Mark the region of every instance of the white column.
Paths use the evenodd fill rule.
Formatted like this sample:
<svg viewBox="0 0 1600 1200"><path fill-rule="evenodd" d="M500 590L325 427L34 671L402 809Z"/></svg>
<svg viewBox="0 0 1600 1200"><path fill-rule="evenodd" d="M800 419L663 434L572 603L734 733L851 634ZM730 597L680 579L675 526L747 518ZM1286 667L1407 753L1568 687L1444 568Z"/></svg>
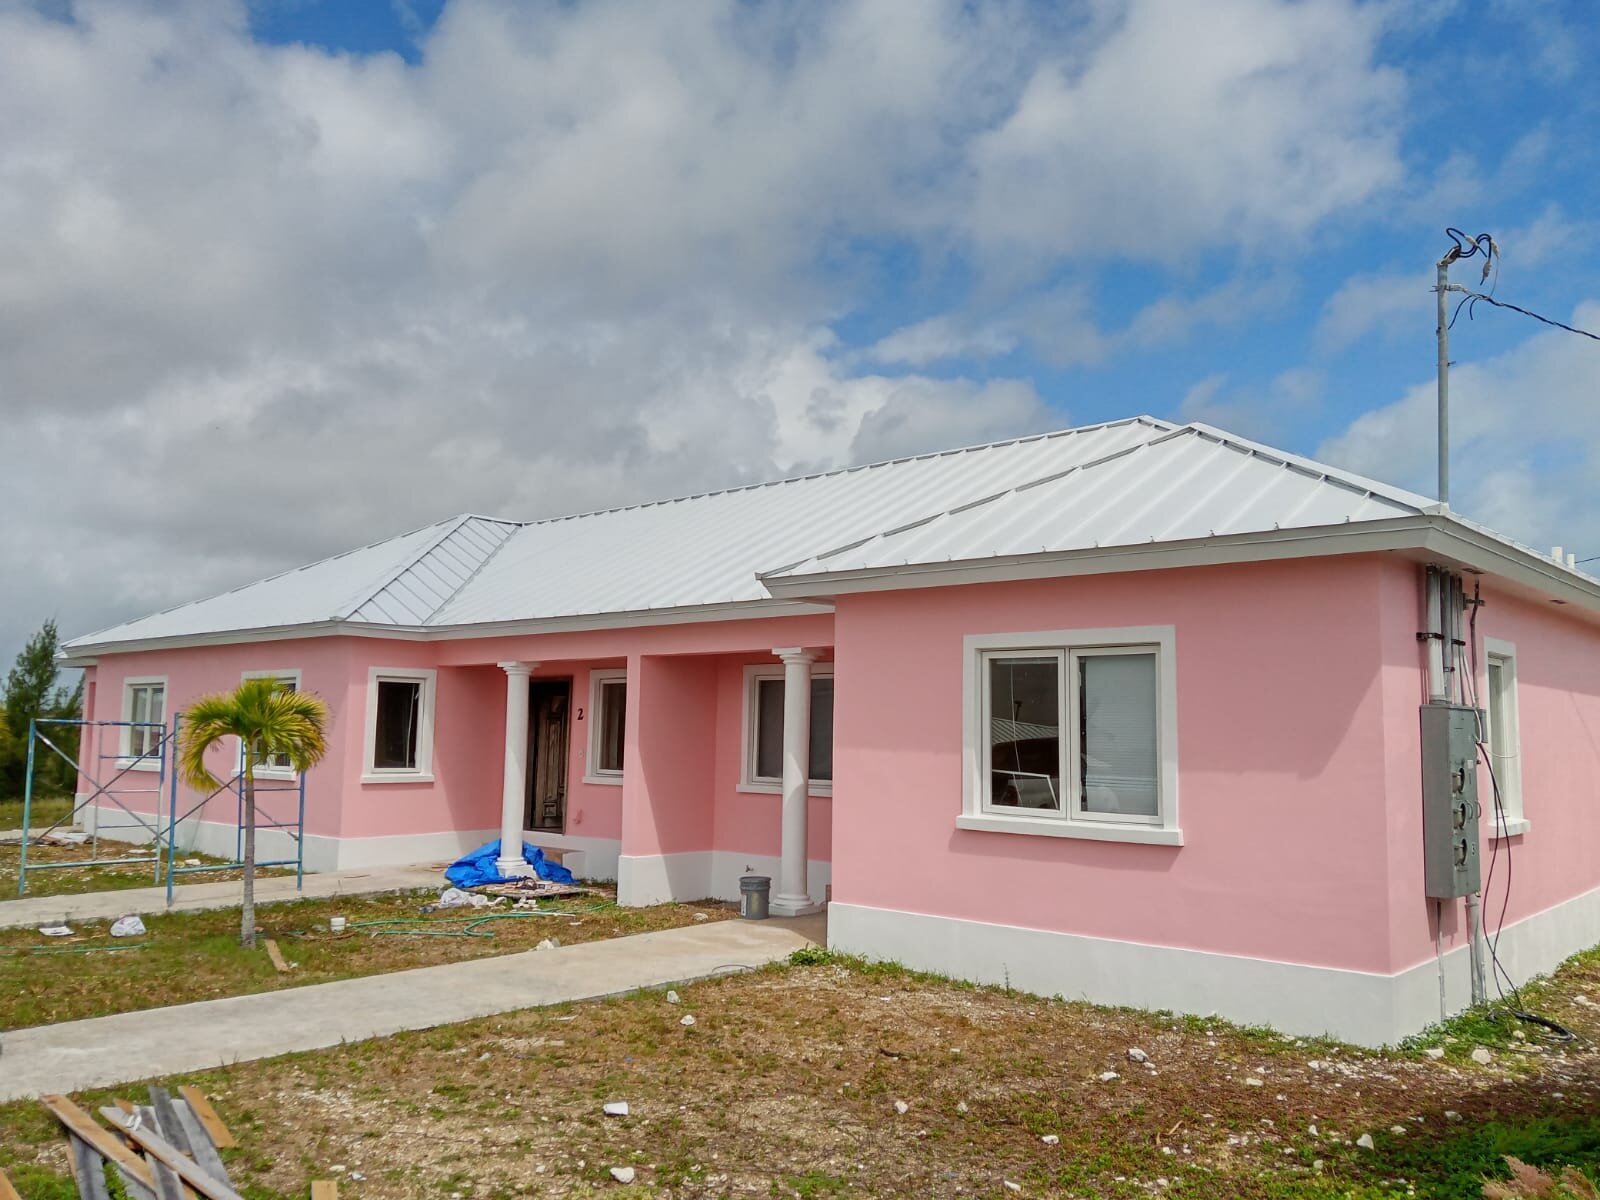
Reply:
<svg viewBox="0 0 1600 1200"><path fill-rule="evenodd" d="M519 662L500 662L507 679L505 741L501 830L501 850L496 867L503 877L526 876L532 872L521 852L524 817L527 802L529 729L530 674L535 664Z"/></svg>
<svg viewBox="0 0 1600 1200"><path fill-rule="evenodd" d="M776 889L770 901L770 911L776 916L796 916L822 911L809 897L807 851L811 676L816 653L797 647L777 649L772 652L783 661L785 670L782 796L782 832L780 874Z"/></svg>

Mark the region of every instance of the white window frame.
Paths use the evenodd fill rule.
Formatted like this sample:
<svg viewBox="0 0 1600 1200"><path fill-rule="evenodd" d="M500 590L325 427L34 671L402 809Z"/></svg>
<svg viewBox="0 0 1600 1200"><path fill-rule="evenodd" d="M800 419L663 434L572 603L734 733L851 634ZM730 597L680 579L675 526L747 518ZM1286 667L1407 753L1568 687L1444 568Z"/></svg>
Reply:
<svg viewBox="0 0 1600 1200"><path fill-rule="evenodd" d="M785 679L785 667L781 664L748 664L743 670L741 775L736 791L747 793L776 795L782 792L782 779L756 775L758 720L758 696L759 680ZM808 780L808 796L831 797L833 793L833 780ZM819 662L812 665L811 673L813 677L834 677L834 664Z"/></svg>
<svg viewBox="0 0 1600 1200"><path fill-rule="evenodd" d="M290 681L292 690L300 690L303 671L299 668L249 670L241 672L241 682L253 679L267 678ZM294 781L298 779L297 773L290 767L262 763L255 766L254 777L258 779ZM238 748L236 772L242 776L244 747L242 740Z"/></svg>
<svg viewBox="0 0 1600 1200"><path fill-rule="evenodd" d="M1529 831L1532 825L1525 815L1521 767L1521 749L1517 659L1516 646L1509 641L1484 637L1483 710L1485 714L1485 746L1499 787L1504 820L1495 812L1492 789L1484 798L1491 838L1514 837ZM1504 756L1496 755L1494 743L1493 698L1490 693L1490 663L1499 667L1506 728L1503 732L1511 751Z"/></svg>
<svg viewBox="0 0 1600 1200"><path fill-rule="evenodd" d="M622 786L624 770L606 770L599 767L604 726L603 719L604 692L608 684L620 682L626 685L628 681L626 668L591 669L589 680L588 734L584 773L581 779L583 783ZM627 719L626 697L624 703L624 723ZM626 752L624 747L624 766L626 762Z"/></svg>
<svg viewBox="0 0 1600 1200"><path fill-rule="evenodd" d="M369 673L361 782L367 784L433 782L432 766L436 696L436 670L430 669L387 667L371 667ZM422 683L417 740L417 765L413 768L378 768L374 766L379 685L383 682Z"/></svg>
<svg viewBox="0 0 1600 1200"><path fill-rule="evenodd" d="M1175 626L1166 625L967 635L963 641L963 806L955 825L966 830L1176 846L1184 844L1178 820L1178 740ZM1083 657L1121 652L1151 653L1156 661L1158 815L1154 818L1079 812L1075 764L1078 743L1076 665ZM991 806L988 794L990 725L987 719L986 662L995 657L1055 657L1059 663L1063 794L1060 811L1028 810Z"/></svg>
<svg viewBox="0 0 1600 1200"><path fill-rule="evenodd" d="M132 676L123 678L121 719L125 722L132 722L133 698L133 688L160 686L163 692L163 723L170 731L170 689L168 676ZM132 745L132 728L125 724L119 731L117 768L140 771L158 772L162 770L161 757L134 756Z"/></svg>

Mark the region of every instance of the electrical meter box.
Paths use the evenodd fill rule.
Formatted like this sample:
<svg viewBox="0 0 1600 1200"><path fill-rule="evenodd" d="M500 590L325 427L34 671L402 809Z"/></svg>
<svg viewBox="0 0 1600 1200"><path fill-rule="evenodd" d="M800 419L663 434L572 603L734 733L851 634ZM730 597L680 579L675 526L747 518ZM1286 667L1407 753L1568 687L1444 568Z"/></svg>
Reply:
<svg viewBox="0 0 1600 1200"><path fill-rule="evenodd" d="M1425 891L1430 898L1455 898L1480 891L1479 824L1481 813L1477 785L1479 712L1476 708L1430 703L1421 707L1422 788L1424 829Z"/></svg>

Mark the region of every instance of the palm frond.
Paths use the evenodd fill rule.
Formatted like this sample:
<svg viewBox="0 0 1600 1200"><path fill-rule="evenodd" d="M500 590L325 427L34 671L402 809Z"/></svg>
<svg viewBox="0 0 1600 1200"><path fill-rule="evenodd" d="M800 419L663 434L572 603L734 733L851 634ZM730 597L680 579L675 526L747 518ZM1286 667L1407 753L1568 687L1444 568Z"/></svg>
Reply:
<svg viewBox="0 0 1600 1200"><path fill-rule="evenodd" d="M177 767L183 780L196 789L213 791L224 785L206 766L205 759L209 751L226 737L238 737L251 751L246 756L246 771L251 771L256 760L271 755L284 755L297 773L307 771L327 754L326 727L330 716L327 703L312 693L290 691L277 678L246 679L235 692L204 695L192 703L185 712Z"/></svg>

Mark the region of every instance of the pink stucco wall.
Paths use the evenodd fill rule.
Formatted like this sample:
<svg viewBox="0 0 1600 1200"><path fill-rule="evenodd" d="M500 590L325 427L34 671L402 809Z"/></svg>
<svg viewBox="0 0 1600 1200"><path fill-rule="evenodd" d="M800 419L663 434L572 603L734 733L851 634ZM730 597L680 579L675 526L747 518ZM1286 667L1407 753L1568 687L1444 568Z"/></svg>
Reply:
<svg viewBox="0 0 1600 1200"><path fill-rule="evenodd" d="M836 609L837 699L833 898L850 903L1139 942L1372 970L1388 963L1384 716L1378 614L1383 568L1375 559L1333 559L843 596ZM954 820L962 808L963 638L969 634L1171 624L1176 629L1180 848L959 830Z"/></svg>
<svg viewBox="0 0 1600 1200"><path fill-rule="evenodd" d="M1477 622L1480 703L1487 704L1482 638L1513 642L1516 652L1523 808L1531 827L1527 833L1495 843L1487 835L1492 800L1488 773L1480 769L1479 787L1486 814L1481 863L1485 878L1484 915L1491 934L1502 919L1509 925L1600 887L1600 810L1594 781L1600 777L1600 628L1550 601L1519 597L1486 582ZM1383 643L1386 710L1389 714L1388 781L1390 943L1394 970L1414 965L1435 956L1433 905L1423 894L1418 705L1423 699L1416 632L1421 620L1414 566L1396 563L1385 569ZM1446 904L1441 931L1446 950L1465 942L1469 934L1462 903ZM1498 852L1490 878L1491 855Z"/></svg>
<svg viewBox="0 0 1600 1200"><path fill-rule="evenodd" d="M628 762L638 764L640 787L628 853L648 854L707 848L774 856L780 851L779 797L739 790L743 744L743 666L771 662L770 647L790 643L828 647L833 636L830 616L718 622L508 638L423 642L360 638L319 638L102 656L93 671L92 717L119 720L126 679L138 676L167 676L169 716L203 693L234 688L246 670L300 670L303 687L327 698L333 711L329 756L307 779L307 829L310 834L349 838L497 829L502 791L506 679L497 662L538 662L533 679L564 678L572 681L573 711L568 763L567 836L624 840L624 785L586 782L591 671L604 667L630 667ZM373 668L435 668L437 692L432 781L362 782L369 672ZM828 859L830 802L821 796L811 799L810 857ZM149 809L154 797L127 791L153 786L153 776L131 775L123 802ZM200 813L206 821L232 821L231 801L218 797ZM200 796L180 788L179 812L187 812ZM219 752L214 763L219 773L230 765ZM115 733L105 732L105 745L114 750Z"/></svg>

